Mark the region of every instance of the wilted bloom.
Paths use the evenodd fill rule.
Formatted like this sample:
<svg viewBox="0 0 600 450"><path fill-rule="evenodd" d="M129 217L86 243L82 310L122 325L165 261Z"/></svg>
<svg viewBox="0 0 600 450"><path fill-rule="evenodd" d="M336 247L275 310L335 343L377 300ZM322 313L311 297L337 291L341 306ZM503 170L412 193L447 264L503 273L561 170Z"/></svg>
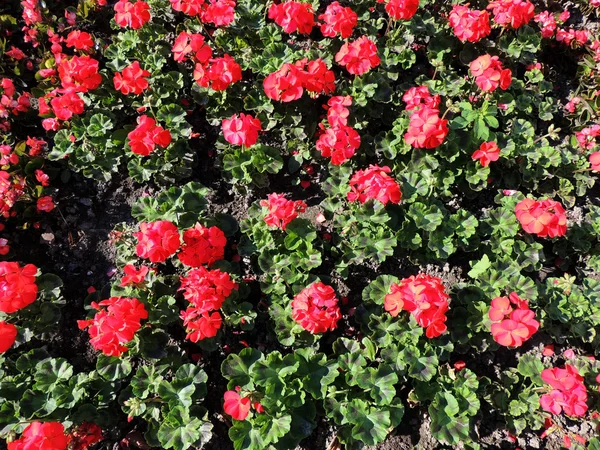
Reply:
<svg viewBox="0 0 600 450"><path fill-rule="evenodd" d="M485 142L481 144L478 150L473 153L472 158L474 160L479 160L483 167L487 167L490 163L499 159L500 155L500 150L496 143L497 142Z"/></svg>
<svg viewBox="0 0 600 450"><path fill-rule="evenodd" d="M138 61L135 62L123 69L123 71L116 73L113 80L115 89L120 91L123 95L133 94L138 95L148 88L149 84L146 78L151 75L149 71L142 69Z"/></svg>
<svg viewBox="0 0 600 450"><path fill-rule="evenodd" d="M263 130L259 119L241 112L240 115L235 114L228 119L223 119L222 124L223 135L226 141L233 145L240 145L246 147L246 148L251 147L257 142L258 136L258 132Z"/></svg>
<svg viewBox="0 0 600 450"><path fill-rule="evenodd" d="M475 78L475 82L480 89L485 92L490 92L499 87L505 91L510 85L512 81L512 72L508 69L503 69L502 65L498 57L487 54L479 57L470 63L470 69L472 74Z"/></svg>
<svg viewBox="0 0 600 450"><path fill-rule="evenodd" d="M278 228L285 230L288 224L293 220L298 217L298 213L305 211L307 206L302 200L295 201L287 200L284 194L272 193L268 195L268 200L260 200L260 205L268 210L264 217L264 221L268 226Z"/></svg>
<svg viewBox="0 0 600 450"><path fill-rule="evenodd" d="M504 346L511 347L519 347L533 335L538 329L540 324L535 318L534 312L529 309L528 302L519 298L517 294L513 292L508 298L504 297L499 297L492 300L489 316L490 320L492 320L491 331L495 341Z"/></svg>
<svg viewBox="0 0 600 450"><path fill-rule="evenodd" d="M31 422L24 430L20 438L7 444L8 450L67 450L68 439L64 432L64 428L62 424L57 422Z"/></svg>
<svg viewBox="0 0 600 450"><path fill-rule="evenodd" d="M424 148L431 149L437 147L442 144L449 131L447 124L449 120L440 118L439 114L439 110L427 107L423 107L412 113L408 129L404 136L405 141L410 145L416 148Z"/></svg>
<svg viewBox="0 0 600 450"><path fill-rule="evenodd" d="M144 222L140 224L140 231L133 234L138 241L136 248L136 252L137 256L147 259L154 263L164 262L168 257L172 255L179 249L180 243L180 236L177 227L171 222L162 220L148 223Z"/></svg>
<svg viewBox="0 0 600 450"><path fill-rule="evenodd" d="M489 20L489 13L485 11L474 10L469 8L469 4L465 5L454 4L452 9L448 17L449 23L457 37L463 42L476 42L488 36L491 32Z"/></svg>
<svg viewBox="0 0 600 450"><path fill-rule="evenodd" d="M348 201L358 201L364 204L368 199L373 199L378 201L385 205L389 202L396 204L400 203L401 195L400 188L397 182L387 174L392 172L388 166L381 167L376 165L371 165L366 169L357 171L350 180L351 191L347 195Z"/></svg>
<svg viewBox="0 0 600 450"><path fill-rule="evenodd" d="M356 40L351 42L346 42L339 50L335 57L336 62L347 69L350 74L361 75L378 66L381 60L377 54L377 47L374 42L364 35Z"/></svg>
<svg viewBox="0 0 600 450"><path fill-rule="evenodd" d="M129 27L133 29L138 29L140 28L151 19L150 8L148 4L145 1L139 0L133 3L127 0L120 0L114 5L116 23L121 27Z"/></svg>
<svg viewBox="0 0 600 450"><path fill-rule="evenodd" d="M448 301L449 297L445 290L441 279L425 274L421 274L401 280L397 283L392 284L390 293L385 296L384 307L393 317L397 317L402 310L410 312L414 317L419 325L426 328L426 337L431 338L438 337L447 330L445 323L447 319L445 315L449 308Z"/></svg>
<svg viewBox="0 0 600 450"><path fill-rule="evenodd" d="M199 267L204 264L211 265L215 262L224 259L224 249L227 243L227 240L222 230L215 226L208 228L200 224L197 224L192 228L185 230L183 236L184 243L178 256L179 259L184 265L192 267Z"/></svg>
<svg viewBox="0 0 600 450"><path fill-rule="evenodd" d="M548 237L552 238L566 235L567 225L567 220L565 211L561 204L555 201L549 199L538 201L527 198L516 204L515 213L524 230L528 233L535 234L540 237Z"/></svg>
<svg viewBox="0 0 600 450"><path fill-rule="evenodd" d="M236 391L227 391L224 395L224 403L223 407L226 414L230 415L233 419L238 420L245 420L249 413L251 406L251 402L250 398L246 397L242 398Z"/></svg>
<svg viewBox="0 0 600 450"><path fill-rule="evenodd" d="M112 297L98 303L92 302L92 307L99 311L95 314L94 319L78 321L78 325L81 330L89 327L88 332L90 336L90 343L97 350L102 351L105 355L118 357L128 350L123 344L130 342L134 337L135 333L141 326L140 320L148 318L148 313L143 304L136 298ZM105 309L101 308L104 306L108 307Z"/></svg>
<svg viewBox="0 0 600 450"><path fill-rule="evenodd" d="M0 354L4 353L10 349L14 343L18 332L17 328L13 324L7 323L4 321L0 321Z"/></svg>
<svg viewBox="0 0 600 450"><path fill-rule="evenodd" d="M292 302L292 318L306 330L313 334L323 333L329 330L336 329L338 320L342 317L338 304L338 300L335 295L333 288L320 282L314 282L295 296Z"/></svg>
<svg viewBox="0 0 600 450"><path fill-rule="evenodd" d="M339 34L344 39L348 38L352 33L354 28L358 22L358 16L351 8L342 6L338 1L335 1L328 5L324 14L322 14L317 18L323 22L320 27L322 34L327 37L334 37Z"/></svg>
<svg viewBox="0 0 600 450"><path fill-rule="evenodd" d="M296 31L302 34L310 34L315 24L313 8L309 3L304 3L296 1L287 1L278 4L274 3L270 5L268 12L268 17L274 20L287 33L292 33Z"/></svg>
<svg viewBox="0 0 600 450"><path fill-rule="evenodd" d="M84 422L72 431L68 436L69 445L68 446L70 450L85 450L89 447L103 440L102 431L101 427L94 423Z"/></svg>

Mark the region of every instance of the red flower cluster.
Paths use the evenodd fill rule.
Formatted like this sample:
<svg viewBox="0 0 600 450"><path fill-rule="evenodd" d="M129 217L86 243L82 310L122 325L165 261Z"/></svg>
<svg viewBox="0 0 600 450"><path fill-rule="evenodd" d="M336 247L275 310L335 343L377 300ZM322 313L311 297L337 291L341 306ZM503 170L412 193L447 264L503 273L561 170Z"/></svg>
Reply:
<svg viewBox="0 0 600 450"><path fill-rule="evenodd" d="M26 307L35 301L38 291L38 286L36 285L37 267L32 264L28 264L22 267L16 262L0 262L0 311L10 314Z"/></svg>
<svg viewBox="0 0 600 450"><path fill-rule="evenodd" d="M242 79L242 73L241 66L230 56L226 54L223 57L213 58L206 63L197 62L193 74L194 79L201 87L210 88L216 91L221 91L226 89L232 84L236 83Z"/></svg>
<svg viewBox="0 0 600 450"><path fill-rule="evenodd" d="M60 63L57 68L61 83L64 89L74 88L76 92L80 92L84 93L95 89L101 85L102 78L99 72L99 62L87 55L82 56L74 56L70 59L63 59Z"/></svg>
<svg viewBox="0 0 600 450"><path fill-rule="evenodd" d="M223 303L233 290L238 288L238 284L232 281L228 273L217 270L208 270L201 266L190 271L187 276L181 278L181 288L184 292L184 297L192 304L180 314L187 332L186 338L194 342L215 336L222 325L222 318L218 311L222 307Z"/></svg>
<svg viewBox="0 0 600 450"><path fill-rule="evenodd" d="M137 298L112 297L98 303L92 302L91 306L98 311L95 315L93 319L78 321L78 328L82 330L89 327L88 332L90 336L90 343L97 350L102 351L105 355L118 357L128 350L124 345L132 340L136 332L141 326L141 319L148 319L148 313L142 303ZM108 307L106 309L100 308L104 306Z"/></svg>
<svg viewBox="0 0 600 450"><path fill-rule="evenodd" d="M211 265L215 262L224 259L224 249L227 243L226 237L222 230L215 226L208 228L200 224L197 224L192 228L185 230L183 236L184 243L178 256L179 259L184 265L192 267L199 267L204 264Z"/></svg>
<svg viewBox="0 0 600 450"><path fill-rule="evenodd" d="M557 415L564 411L567 416L578 417L583 417L588 409L587 402L588 396L583 377L579 373L576 367L566 364L564 369L556 367L551 369L544 369L541 374L542 379L554 389L551 392L544 394L540 397L540 405L544 410Z"/></svg>
<svg viewBox="0 0 600 450"><path fill-rule="evenodd" d="M151 19L150 8L148 4L145 1L139 0L133 3L127 0L120 0L114 5L116 23L121 27L129 27L133 29L138 29L140 28Z"/></svg>
<svg viewBox="0 0 600 450"><path fill-rule="evenodd" d="M121 71L116 73L113 79L115 89L119 90L123 95L133 94L138 95L148 88L149 84L146 78L151 75L149 71L142 69L138 61L136 61Z"/></svg>
<svg viewBox="0 0 600 450"><path fill-rule="evenodd" d="M391 173L391 169L387 166L381 167L374 165L370 165L368 169L357 171L350 180L351 191L347 195L348 201L358 201L364 204L368 199L373 199L378 201L385 205L389 202L396 204L400 203L401 197L400 187L397 182L386 173Z"/></svg>
<svg viewBox="0 0 600 450"><path fill-rule="evenodd" d="M10 210L23 194L25 180L18 176L12 176L8 171L0 171L0 214L4 217L9 217L11 214Z"/></svg>
<svg viewBox="0 0 600 450"><path fill-rule="evenodd" d="M449 131L447 124L448 120L440 118L438 109L425 106L413 112L410 118L409 127L404 136L405 141L410 145L416 148L423 148L432 149L437 147L442 144Z"/></svg>
<svg viewBox="0 0 600 450"><path fill-rule="evenodd" d="M302 34L310 34L315 25L315 21L313 7L308 3L304 3L296 1L287 1L278 4L272 3L268 12L268 17L274 20L276 24L282 27L285 32L289 34L297 31Z"/></svg>
<svg viewBox="0 0 600 450"><path fill-rule="evenodd" d="M478 150L473 153L472 158L474 160L479 160L483 167L487 167L490 163L499 159L500 155L500 150L496 142L486 142L482 143Z"/></svg>
<svg viewBox="0 0 600 450"><path fill-rule="evenodd" d="M198 16L203 23L211 23L217 26L226 26L233 22L235 15L236 0L170 0L171 5L174 10L179 11L191 16Z"/></svg>
<svg viewBox="0 0 600 450"><path fill-rule="evenodd" d="M228 391L224 393L224 403L223 407L226 414L230 415L233 419L238 420L245 420L250 412L251 406L251 399L248 397L241 397L238 392L234 391Z"/></svg>
<svg viewBox="0 0 600 450"><path fill-rule="evenodd" d="M67 47L86 52L93 48L94 44L92 37L89 33L78 30L73 30L75 31L70 32L65 41Z"/></svg>
<svg viewBox="0 0 600 450"><path fill-rule="evenodd" d="M129 145L133 153L143 156L147 156L154 151L156 145L166 149L171 142L172 138L169 130L165 130L160 126L156 125L156 121L148 116L142 115L137 119L138 126L128 134Z"/></svg>
<svg viewBox="0 0 600 450"><path fill-rule="evenodd" d="M527 198L518 203L515 209L515 213L524 230L528 233L535 234L540 237L548 237L552 238L566 235L567 225L567 220L565 211L561 204L555 201L549 199L538 201Z"/></svg>
<svg viewBox="0 0 600 450"><path fill-rule="evenodd" d="M307 206L306 203L300 200L296 201L287 200L284 194L272 193L268 195L268 200L260 200L260 205L264 207L268 210L264 217L264 221L268 226L278 228L285 230L288 224L296 218L298 217L298 213L305 212Z"/></svg>
<svg viewBox="0 0 600 450"><path fill-rule="evenodd" d="M178 62L182 62L187 60L188 54L193 61L202 65L206 65L212 57L212 49L205 41L204 37L200 34L194 34L182 31L175 40L172 48L172 52L174 56L174 60Z"/></svg>
<svg viewBox="0 0 600 450"><path fill-rule="evenodd" d="M251 147L258 141L258 132L263 130L259 119L252 116L242 113L238 116L237 114L232 115L229 119L223 119L222 124L222 129L225 140L233 145L243 146L247 148Z"/></svg>
<svg viewBox="0 0 600 450"><path fill-rule="evenodd" d="M17 96L17 93L13 81L7 78L2 78L0 81L0 90L2 94L0 97L0 118L8 118L10 114L17 115L21 112L27 112L30 107L30 98L31 96L27 91Z"/></svg>
<svg viewBox="0 0 600 450"><path fill-rule="evenodd" d="M168 221L156 221L149 223L144 222L140 224L140 231L133 234L139 240L135 250L138 257L149 259L152 263L158 263L163 262L180 248L180 236L177 227L172 223Z"/></svg>
<svg viewBox="0 0 600 450"><path fill-rule="evenodd" d="M408 20L412 18L416 13L419 5L419 0L377 0L378 3L387 3L385 7L386 11L390 17L396 20Z"/></svg>
<svg viewBox="0 0 600 450"><path fill-rule="evenodd" d="M377 47L375 43L366 36L363 36L352 42L346 42L339 50L335 57L335 61L342 66L351 74L360 76L379 65L381 61L377 53Z"/></svg>
<svg viewBox="0 0 600 450"><path fill-rule="evenodd" d="M487 54L479 57L470 63L470 69L473 76L476 77L475 81L477 85L482 91L487 92L493 91L499 87L505 91L510 85L512 81L512 73L510 69L503 69L502 64L497 56L492 56Z"/></svg>
<svg viewBox="0 0 600 450"><path fill-rule="evenodd" d="M342 6L338 1L334 1L333 3L329 4L324 13L317 17L323 22L320 27L323 36L333 38L339 34L344 40L352 34L354 28L358 22L358 16L351 8Z"/></svg>
<svg viewBox="0 0 600 450"><path fill-rule="evenodd" d="M536 333L539 327L539 322L535 320L535 313L529 309L528 300L521 300L516 293L512 292L508 297L498 297L492 300L490 309L488 315L492 323L491 328L491 332L495 341L501 345L508 347L519 347Z"/></svg>
<svg viewBox="0 0 600 450"><path fill-rule="evenodd" d="M91 446L103 440L102 431L101 427L93 423L84 422L80 425L68 435L68 446L70 450L85 450Z"/></svg>
<svg viewBox="0 0 600 450"><path fill-rule="evenodd" d="M458 39L464 42L468 41L474 43L488 36L491 32L489 20L489 13L486 11L482 11L470 9L468 4L462 5L454 4L448 18L449 23Z"/></svg>
<svg viewBox="0 0 600 450"><path fill-rule="evenodd" d="M62 424L57 422L31 422L24 430L20 438L7 444L9 450L67 450L68 439L64 432L64 428Z"/></svg>
<svg viewBox="0 0 600 450"><path fill-rule="evenodd" d="M313 96L317 96L320 94L331 94L335 89L335 76L332 70L328 69L326 63L320 59L309 61L305 58L293 64L286 63L278 70L268 75L263 82L263 87L266 95L271 99L283 102L290 102L298 99L302 96L305 88Z"/></svg>
<svg viewBox="0 0 600 450"><path fill-rule="evenodd" d="M329 128L325 129L323 122L319 126L322 131L316 144L316 147L324 157L331 157L331 163L335 165L340 165L351 158L360 146L361 142L360 136L355 129L347 125L347 119L349 115L349 111L347 107L352 104L352 98L349 96L336 96L329 99L326 109L328 110L327 117Z"/></svg>
<svg viewBox="0 0 600 450"><path fill-rule="evenodd" d="M125 287L131 285L138 285L144 282L146 276L149 272L149 268L146 266L141 266L139 270L135 268L135 266L131 264L127 264L123 269L124 273L120 286Z"/></svg>
<svg viewBox="0 0 600 450"><path fill-rule="evenodd" d="M494 20L498 25L505 26L510 26L515 29L516 29L528 23L534 16L534 6L530 1L516 0L493 0L488 4L487 9L492 10L494 16Z"/></svg>
<svg viewBox="0 0 600 450"><path fill-rule="evenodd" d="M191 16L197 16L201 15L203 7L205 6L205 0L169 0L173 9L175 10Z"/></svg>
<svg viewBox="0 0 600 450"><path fill-rule="evenodd" d="M313 334L323 333L336 328L338 320L342 317L334 289L333 288L320 282L314 282L295 296L292 302L292 318L306 330Z"/></svg>
<svg viewBox="0 0 600 450"><path fill-rule="evenodd" d="M438 337L447 330L445 323L447 319L445 315L449 308L448 297L441 279L424 274L420 274L402 280L397 284L392 284L390 294L385 295L384 307L393 317L397 317L402 310L406 310L412 314L420 326L426 328L426 337L431 338Z"/></svg>
<svg viewBox="0 0 600 450"><path fill-rule="evenodd" d="M415 87L412 87L404 94L402 99L407 105L405 110L412 111L423 107L431 109L438 109L441 99L439 95L433 95L432 96L427 86L419 86Z"/></svg>
<svg viewBox="0 0 600 450"><path fill-rule="evenodd" d="M12 324L0 320L0 354L1 354L9 350L15 342L18 331L16 327Z"/></svg>

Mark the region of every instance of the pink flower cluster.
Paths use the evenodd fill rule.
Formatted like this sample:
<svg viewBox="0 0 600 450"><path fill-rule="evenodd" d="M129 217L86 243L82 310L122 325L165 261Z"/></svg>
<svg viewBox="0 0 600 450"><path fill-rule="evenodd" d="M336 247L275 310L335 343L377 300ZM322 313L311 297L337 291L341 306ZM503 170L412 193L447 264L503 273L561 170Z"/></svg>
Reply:
<svg viewBox="0 0 600 450"><path fill-rule="evenodd" d="M324 13L317 17L323 22L320 27L323 36L332 38L338 35L344 39L348 38L352 33L358 22L358 15L349 7L344 7L337 1L335 1L328 5Z"/></svg>
<svg viewBox="0 0 600 450"><path fill-rule="evenodd" d="M351 74L361 76L379 65L381 61L377 53L377 46L372 40L365 36L362 36L354 41L345 43L338 52L335 57L335 61L342 66Z"/></svg>
<svg viewBox="0 0 600 450"><path fill-rule="evenodd" d="M510 69L504 69L498 57L487 54L479 57L470 63L470 69L472 74L475 78L475 82L480 89L485 92L491 92L495 90L499 87L505 91L510 85L512 81L512 73Z"/></svg>
<svg viewBox="0 0 600 450"><path fill-rule="evenodd" d="M544 369L541 374L542 379L553 388L549 393L543 394L540 398L540 405L544 410L557 415L563 412L568 416L576 417L580 417L584 415L588 409L587 402L588 396L583 377L579 373L576 367L566 364L564 369L556 367L551 369Z"/></svg>
<svg viewBox="0 0 600 450"><path fill-rule="evenodd" d="M486 11L482 11L470 9L468 4L464 5L454 4L448 18L449 23L458 39L464 42L470 42L475 43L488 36L491 32L489 20L489 13Z"/></svg>
<svg viewBox="0 0 600 450"><path fill-rule="evenodd" d="M526 0L494 0L488 4L487 9L492 10L494 17L494 21L499 25L516 29L528 23L534 16L534 5L530 2Z"/></svg>
<svg viewBox="0 0 600 450"><path fill-rule="evenodd" d="M431 149L437 147L442 144L449 131L447 124L448 120L440 118L438 106L441 100L439 95L431 95L427 87L423 86L410 88L404 95L403 99L407 104L406 110L411 111L411 115L408 129L404 136L405 141L410 145L416 148L424 148Z"/></svg>
<svg viewBox="0 0 600 450"><path fill-rule="evenodd" d="M498 297L492 300L490 309L488 315L492 323L491 328L491 332L495 341L504 346L509 347L519 347L533 335L538 329L540 324L535 318L534 312L529 309L528 301L520 299L517 294L513 292L508 297Z"/></svg>
<svg viewBox="0 0 600 450"><path fill-rule="evenodd" d="M322 156L331 158L331 163L335 165L340 165L351 158L360 146L361 141L360 136L356 130L348 125L349 108L346 108L352 104L352 98L349 96L336 96L330 98L326 107L327 111L327 121L330 127L326 128L323 123L319 125L321 132L316 144L316 148L321 152Z"/></svg>

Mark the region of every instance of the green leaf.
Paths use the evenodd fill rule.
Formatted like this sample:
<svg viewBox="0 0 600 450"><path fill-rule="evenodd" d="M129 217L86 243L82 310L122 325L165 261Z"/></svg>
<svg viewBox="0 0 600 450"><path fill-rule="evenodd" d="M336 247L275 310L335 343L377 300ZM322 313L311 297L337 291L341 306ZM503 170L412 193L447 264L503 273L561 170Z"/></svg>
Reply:
<svg viewBox="0 0 600 450"><path fill-rule="evenodd" d="M261 433L264 438L265 445L272 443L277 443L282 436L286 435L290 431L291 427L292 417L289 415L285 415L278 418L273 418L267 422L265 426L262 427Z"/></svg>
<svg viewBox="0 0 600 450"><path fill-rule="evenodd" d="M472 267L472 269L468 272L468 276L474 279L477 279L491 267L491 263L487 255L488 254L484 254L481 260L476 263Z"/></svg>
<svg viewBox="0 0 600 450"><path fill-rule="evenodd" d="M375 445L384 441L388 434L388 429L391 424L389 411L380 411L376 409L371 409L369 413L362 414L356 424L352 429L352 436L354 439L367 445Z"/></svg>
<svg viewBox="0 0 600 450"><path fill-rule="evenodd" d="M97 357L96 369L103 378L109 381L113 381L124 378L130 374L132 369L131 365L127 359L107 356L102 354Z"/></svg>
<svg viewBox="0 0 600 450"><path fill-rule="evenodd" d="M517 367L518 372L522 375L531 379L535 384L540 386L543 385L543 381L541 377L541 373L544 369L544 366L540 360L536 356L529 354L525 354L520 357Z"/></svg>
<svg viewBox="0 0 600 450"><path fill-rule="evenodd" d="M43 360L36 365L36 372L34 375L35 383L34 388L44 392L49 392L57 383L66 382L73 376L73 368L65 359L61 358Z"/></svg>
<svg viewBox="0 0 600 450"><path fill-rule="evenodd" d="M176 379L171 382L163 381L158 385L158 394L163 400L167 402L171 408L175 408L179 405L187 408L192 405L192 396L195 390L194 384L187 380L178 380Z"/></svg>
<svg viewBox="0 0 600 450"><path fill-rule="evenodd" d="M239 386L245 389L253 389L252 379L250 375L250 372L256 362L264 358L261 352L252 348L246 348L237 355L235 354L230 354L223 362L221 366L222 375L229 380L228 388L232 390L235 386Z"/></svg>
<svg viewBox="0 0 600 450"><path fill-rule="evenodd" d="M170 411L160 426L158 430L157 436L163 448L168 449L172 448L175 450L185 450L192 446L201 447L207 443L211 437L212 423L201 420L196 417L190 418L188 411L179 405Z"/></svg>
<svg viewBox="0 0 600 450"><path fill-rule="evenodd" d="M389 294L391 289L391 285L398 282L398 278L394 276L390 275L380 275L368 285L364 288L362 295L363 299L365 302L370 300L379 305L384 305L385 296Z"/></svg>

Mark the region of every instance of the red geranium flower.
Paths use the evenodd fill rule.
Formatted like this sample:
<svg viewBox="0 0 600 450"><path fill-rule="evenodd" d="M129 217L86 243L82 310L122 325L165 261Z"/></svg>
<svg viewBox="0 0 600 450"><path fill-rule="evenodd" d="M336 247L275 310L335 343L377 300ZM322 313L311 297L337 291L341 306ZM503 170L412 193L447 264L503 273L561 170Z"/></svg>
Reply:
<svg viewBox="0 0 600 450"><path fill-rule="evenodd" d="M576 367L566 364L564 369L556 367L551 369L544 369L541 374L542 379L554 389L550 392L545 394L540 397L540 404L543 409L554 414L560 414L563 410L567 416L578 417L584 416L588 409L587 402L588 394L583 378L579 373Z"/></svg>
<svg viewBox="0 0 600 450"><path fill-rule="evenodd" d="M512 72L508 69L503 69L502 65L497 56L492 56L487 54L479 57L470 63L470 69L473 76L476 77L475 81L477 85L482 91L487 92L493 91L499 87L505 91L510 85L512 81Z"/></svg>
<svg viewBox="0 0 600 450"><path fill-rule="evenodd" d="M496 143L497 142L485 142L481 144L478 150L473 153L472 158L474 160L479 160L483 167L487 167L490 163L499 159L500 155L500 150Z"/></svg>
<svg viewBox="0 0 600 450"><path fill-rule="evenodd" d="M335 89L335 75L333 71L328 69L326 63L321 59L316 59L318 60L309 61L303 79L303 87L308 91L317 95L320 94L331 94Z"/></svg>
<svg viewBox="0 0 600 450"><path fill-rule="evenodd" d="M377 45L366 36L363 36L352 42L346 42L339 50L335 57L335 61L339 64L345 67L350 74L361 75L376 67L380 64L380 59L377 53Z"/></svg>
<svg viewBox="0 0 600 450"><path fill-rule="evenodd" d="M340 126L328 128L320 136L316 144L316 148L321 152L322 156L331 158L331 163L335 165L340 165L351 158L360 146L361 140L360 136L356 130L346 125L340 125Z"/></svg>
<svg viewBox="0 0 600 450"><path fill-rule="evenodd" d="M156 144L165 149L171 143L172 137L169 130L166 130L156 124L156 121L148 116L142 115L137 120L138 126L128 134L129 145L133 153L143 156L147 156L154 151Z"/></svg>
<svg viewBox="0 0 600 450"><path fill-rule="evenodd" d="M489 13L486 11L481 11L470 9L468 4L462 5L454 4L448 18L449 23L457 37L463 42L469 41L474 43L488 36L491 32L489 20Z"/></svg>
<svg viewBox="0 0 600 450"><path fill-rule="evenodd" d="M136 249L137 256L148 259L154 263L164 262L168 257L172 255L179 249L180 243L180 237L178 229L173 223L165 220L148 223L144 222L140 224L140 231L133 234L137 238L138 242Z"/></svg>
<svg viewBox="0 0 600 450"><path fill-rule="evenodd" d="M385 295L384 307L394 318L403 310L410 312L415 318L418 324L426 329L426 337L431 338L439 336L447 330L445 323L447 319L445 315L449 308L448 301L449 297L445 291L441 279L424 274L420 274L402 280L397 284L392 284L390 294Z"/></svg>
<svg viewBox="0 0 600 450"><path fill-rule="evenodd" d="M148 4L145 1L139 0L134 4L127 0L120 0L114 5L116 23L121 27L129 27L133 29L138 29L140 28L151 19L150 8Z"/></svg>
<svg viewBox="0 0 600 450"><path fill-rule="evenodd" d="M204 37L200 34L194 34L182 31L175 40L172 49L173 56L175 61L180 62L186 61L189 54L195 62L202 64L207 64L212 57L212 50L210 46L205 43Z"/></svg>
<svg viewBox="0 0 600 450"><path fill-rule="evenodd" d="M419 5L419 0L376 0L380 3L388 2L387 3L385 8L388 13L390 17L396 20L409 20L415 15Z"/></svg>
<svg viewBox="0 0 600 450"><path fill-rule="evenodd" d="M181 312L181 318L183 319L187 334L185 338L195 343L203 339L215 337L222 324L222 318L219 312L215 311L211 313L207 312L201 312L195 307L192 306Z"/></svg>
<svg viewBox="0 0 600 450"><path fill-rule="evenodd" d="M169 0L173 9L176 11L179 11L191 16L196 16L201 14L202 10L205 5L205 0Z"/></svg>
<svg viewBox="0 0 600 450"><path fill-rule="evenodd" d="M527 198L516 204L515 213L524 230L528 233L535 234L540 237L548 237L552 238L566 235L567 225L567 220L565 211L561 204L555 201L549 199L538 201Z"/></svg>
<svg viewBox="0 0 600 450"><path fill-rule="evenodd" d="M215 262L224 259L224 249L227 243L227 240L222 230L215 226L208 228L196 223L195 227L185 230L183 236L184 243L178 256L179 259L184 265L192 267L199 267L204 264L211 265Z"/></svg>
<svg viewBox="0 0 600 450"><path fill-rule="evenodd" d="M68 443L68 439L64 432L64 428L62 424L57 422L31 422L24 430L20 438L7 444L9 450L66 450Z"/></svg>
<svg viewBox="0 0 600 450"><path fill-rule="evenodd" d="M589 161L591 165L591 170L596 172L600 171L600 152L593 152L589 157Z"/></svg>
<svg viewBox="0 0 600 450"><path fill-rule="evenodd" d="M149 268L146 266L141 266L139 270L135 268L135 266L131 264L127 264L123 269L124 273L120 286L124 287L131 285L137 285L143 283L147 274L149 273Z"/></svg>
<svg viewBox="0 0 600 450"><path fill-rule="evenodd" d="M315 24L313 8L309 3L303 3L295 1L285 1L287 2L277 4L273 3L270 7L268 13L268 17L274 20L276 24L282 27L285 32L289 34L297 31L302 34L310 34Z"/></svg>
<svg viewBox="0 0 600 450"><path fill-rule="evenodd" d="M265 222L268 226L278 228L285 230L288 224L293 220L298 217L298 213L305 211L307 206L302 200L295 201L287 200L284 194L272 193L268 195L268 200L261 200L260 205L267 208L268 212L264 217Z"/></svg>
<svg viewBox="0 0 600 450"><path fill-rule="evenodd" d="M410 111L424 107L435 110L437 110L441 100L440 95L431 95L428 87L424 86L418 86L416 87L412 87L404 94L402 99L407 105L406 110Z"/></svg>
<svg viewBox="0 0 600 450"><path fill-rule="evenodd" d="M530 1L516 0L493 0L488 5L486 9L492 10L494 16L494 20L498 25L505 26L510 26L515 29L516 29L528 23L534 16L534 6Z"/></svg>
<svg viewBox="0 0 600 450"><path fill-rule="evenodd" d="M404 136L405 141L410 145L416 148L424 148L431 149L437 147L442 144L449 131L447 124L448 120L440 118L438 110L423 106L422 108L413 112L410 118L409 128Z"/></svg>
<svg viewBox="0 0 600 450"><path fill-rule="evenodd" d="M79 92L85 92L96 89L102 83L102 78L99 72L99 62L87 55L82 56L74 56L70 59L63 59L58 66L58 72L63 88L68 89L72 88Z"/></svg>
<svg viewBox="0 0 600 450"><path fill-rule="evenodd" d="M70 32L66 40L66 46L71 48L73 47L78 50L87 51L91 49L95 45L91 35L89 33L78 30L73 30L75 31Z"/></svg>
<svg viewBox="0 0 600 450"><path fill-rule="evenodd" d="M63 90L63 95L53 98L50 102L53 112L57 119L65 121L70 119L74 114L77 115L84 113L85 103L77 93L75 88L71 88Z"/></svg>
<svg viewBox="0 0 600 450"><path fill-rule="evenodd" d="M105 355L118 357L128 350L123 344L130 342L134 337L135 333L141 326L140 319L148 319L148 314L142 302L135 298L112 297L98 303L92 302L92 307L100 312L95 313L94 319L78 321L78 325L81 330L89 327L88 331L91 345L97 350L102 351ZM100 308L106 305L106 309Z"/></svg>
<svg viewBox="0 0 600 450"><path fill-rule="evenodd" d="M295 65L286 63L278 70L268 75L263 82L263 86L266 96L276 101L289 102L299 99L303 95L305 73L302 69Z"/></svg>
<svg viewBox="0 0 600 450"><path fill-rule="evenodd" d="M400 188L397 182L387 174L391 172L390 168L386 166L382 167L375 165L370 165L368 169L357 171L350 180L351 191L347 195L348 201L358 201L364 204L368 199L373 199L378 201L385 205L389 202L396 204L400 203L401 195Z"/></svg>
<svg viewBox="0 0 600 450"><path fill-rule="evenodd" d="M231 294L234 289L238 289L238 284L233 282L229 274L218 269L209 270L201 266L197 268L190 270L186 276L181 278L181 285L180 290L184 291L184 298L194 306L198 313L203 313L220 309L223 303Z"/></svg>
<svg viewBox="0 0 600 450"><path fill-rule="evenodd" d="M261 123L259 119L252 116L241 113L239 116L235 114L228 119L223 119L222 124L223 133L225 140L234 145L240 145L248 148L254 145L258 139L258 132L262 130Z"/></svg>
<svg viewBox="0 0 600 450"><path fill-rule="evenodd" d="M18 331L16 327L12 324L0 321L0 354L5 352L11 348L15 341Z"/></svg>
<svg viewBox="0 0 600 450"><path fill-rule="evenodd" d="M205 23L211 23L218 27L226 26L233 22L235 17L235 12L236 0L209 0L210 2L206 6L202 15L202 21Z"/></svg>
<svg viewBox="0 0 600 450"><path fill-rule="evenodd" d="M250 398L246 397L242 398L236 391L227 391L224 395L224 405L223 405L225 413L229 415L236 420L245 420L249 413L251 406L251 402Z"/></svg>
<svg viewBox="0 0 600 450"><path fill-rule="evenodd" d="M303 289L299 294L295 296L292 302L292 318L306 330L313 334L323 333L329 330L336 329L338 320L342 317L338 304L338 300L332 287L326 285L321 282L315 282Z"/></svg>
<svg viewBox="0 0 600 450"><path fill-rule="evenodd" d="M16 262L0 262L0 311L10 314L24 308L34 302L37 296L38 291L38 287L35 281L38 270L33 264L29 264L22 267Z"/></svg>
<svg viewBox="0 0 600 450"><path fill-rule="evenodd" d="M354 28L358 22L358 16L351 8L342 6L338 1L335 1L327 6L325 13L317 17L323 22L320 27L323 36L332 37L339 35L344 39L348 38L352 33Z"/></svg>
<svg viewBox="0 0 600 450"><path fill-rule="evenodd" d="M223 57L211 59L208 64L197 63L193 73L194 80L201 86L207 88L209 87L217 91L221 91L227 89L230 85L242 80L242 75L241 66L230 56L226 54Z"/></svg>
<svg viewBox="0 0 600 450"><path fill-rule="evenodd" d="M133 94L138 95L148 88L149 84L146 78L151 75L149 71L142 69L138 61L136 61L121 71L116 73L113 80L115 89L120 90L123 95Z"/></svg>
<svg viewBox="0 0 600 450"><path fill-rule="evenodd" d="M38 212L51 212L55 207L52 197L48 196L44 196L37 199L36 206Z"/></svg>
<svg viewBox="0 0 600 450"><path fill-rule="evenodd" d="M536 321L534 312L529 309L528 302L519 298L517 294L513 292L508 298L504 297L495 298L492 302L488 317L494 322L491 326L491 331L495 341L504 346L511 347L519 347L533 335L538 330L540 323Z"/></svg>

